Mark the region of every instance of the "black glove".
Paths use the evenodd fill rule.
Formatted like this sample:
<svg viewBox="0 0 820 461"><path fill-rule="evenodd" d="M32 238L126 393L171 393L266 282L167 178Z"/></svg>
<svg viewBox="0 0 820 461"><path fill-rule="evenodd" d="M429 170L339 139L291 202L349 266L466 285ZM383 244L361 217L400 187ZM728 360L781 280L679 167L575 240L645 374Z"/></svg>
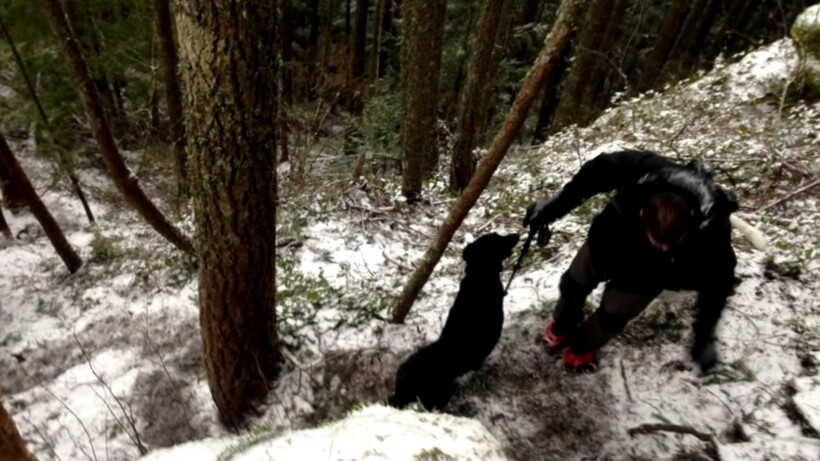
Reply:
<svg viewBox="0 0 820 461"><path fill-rule="evenodd" d="M693 361L700 367L701 373L705 374L712 370L719 361L718 347L714 336L702 339L696 339L693 344L690 350L690 354Z"/></svg>
<svg viewBox="0 0 820 461"><path fill-rule="evenodd" d="M549 225L555 218L551 206L554 200L543 197L527 207L523 223L524 227L540 227Z"/></svg>

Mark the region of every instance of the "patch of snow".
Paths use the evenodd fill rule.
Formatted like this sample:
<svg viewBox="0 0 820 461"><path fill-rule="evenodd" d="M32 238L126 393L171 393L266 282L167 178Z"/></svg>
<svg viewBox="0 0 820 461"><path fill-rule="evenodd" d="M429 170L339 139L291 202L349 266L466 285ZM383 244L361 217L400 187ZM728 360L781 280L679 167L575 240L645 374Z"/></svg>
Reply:
<svg viewBox="0 0 820 461"><path fill-rule="evenodd" d="M484 461L507 460L499 443L478 421L448 415L401 411L381 406L372 406L353 413L341 420L319 428L290 432L277 436L273 434L207 440L186 444L166 450L158 450L140 459L144 461L208 461L222 459L226 453L231 453L230 459L241 461L251 461L263 459L303 460L315 460L410 461L422 459L450 459Z"/></svg>

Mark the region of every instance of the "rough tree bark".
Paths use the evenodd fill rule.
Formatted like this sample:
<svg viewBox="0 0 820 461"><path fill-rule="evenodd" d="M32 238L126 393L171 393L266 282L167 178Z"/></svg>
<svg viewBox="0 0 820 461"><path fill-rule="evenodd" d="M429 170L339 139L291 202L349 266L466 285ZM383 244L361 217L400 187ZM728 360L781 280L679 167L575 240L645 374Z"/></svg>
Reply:
<svg viewBox="0 0 820 461"><path fill-rule="evenodd" d="M480 18L467 71L467 78L461 93L458 108L456 137L452 154L452 168L450 180L450 190L461 191L466 187L475 170L475 159L471 152L478 143L478 139L487 116L488 106L493 93L490 85L496 72L500 56L495 50L500 37L507 26L511 16L514 0L486 0Z"/></svg>
<svg viewBox="0 0 820 461"><path fill-rule="evenodd" d="M92 126L92 130L97 141L103 161L113 181L126 200L151 226L172 243L187 254L195 254L191 240L169 221L145 194L139 185L137 178L129 170L120 154L111 132L101 103L89 70L76 39L72 36L59 0L41 0L41 4L54 32L57 37L62 54L77 84Z"/></svg>
<svg viewBox="0 0 820 461"><path fill-rule="evenodd" d="M56 147L56 159L59 167L67 176L71 182L72 188L80 201L83 207L89 222L93 224L95 219L80 185L79 179L75 173L70 160L66 154L67 149L61 140L57 138L57 134L53 128L38 95L12 37L1 16L0 18L0 28L9 45L18 67L44 126L51 137Z"/></svg>
<svg viewBox="0 0 820 461"><path fill-rule="evenodd" d="M441 65L444 25L446 10L446 0L406 0L402 6L404 40L401 53L402 57L401 69L403 121L401 131L402 155L402 194L411 202L419 199L423 179L430 176L438 163L438 155L435 132L438 103L439 74Z"/></svg>
<svg viewBox="0 0 820 461"><path fill-rule="evenodd" d="M11 461L36 461L36 458L28 450L25 443L20 434L10 415L5 408L1 399L0 402L0 459Z"/></svg>
<svg viewBox="0 0 820 461"><path fill-rule="evenodd" d="M209 386L223 424L236 429L263 402L280 369L280 353L276 328L275 238L277 197L275 171L277 95L277 47L269 46L271 37L276 37L277 4L266 0L186 0L181 2L177 22L180 44L190 166L197 236L200 318Z"/></svg>
<svg viewBox="0 0 820 461"><path fill-rule="evenodd" d="M13 184L22 194L30 210L38 221L59 255L71 273L76 272L82 265L82 260L70 245L56 221L40 199L25 173L14 156L4 137L0 133L0 167L8 173Z"/></svg>
<svg viewBox="0 0 820 461"><path fill-rule="evenodd" d="M188 197L188 182L185 140L185 129L183 119L182 99L178 73L178 64L177 49L173 27L170 4L170 0L154 0L154 9L160 46L160 60L165 88L170 131L173 145L179 199L184 199Z"/></svg>
<svg viewBox="0 0 820 461"><path fill-rule="evenodd" d="M478 199L518 133L532 105L552 68L557 65L562 51L568 44L575 24L582 13L588 0L562 0L556 20L535 63L528 73L503 125L493 141L487 154L467 187L452 208L450 213L439 229L430 246L425 253L418 267L410 277L393 309L392 320L396 323L402 323L420 292L442 255L453 235Z"/></svg>

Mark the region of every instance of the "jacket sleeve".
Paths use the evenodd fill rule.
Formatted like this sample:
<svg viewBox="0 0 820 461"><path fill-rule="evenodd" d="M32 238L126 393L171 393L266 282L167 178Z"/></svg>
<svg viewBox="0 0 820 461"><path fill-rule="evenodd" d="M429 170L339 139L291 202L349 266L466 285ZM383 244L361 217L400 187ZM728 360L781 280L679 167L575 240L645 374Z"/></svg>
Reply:
<svg viewBox="0 0 820 461"><path fill-rule="evenodd" d="M731 244L731 226L728 216L713 224L714 228L709 230L714 234L710 238L712 242L709 261L704 261L704 273L708 274L708 283L698 291L697 310L693 324L695 343L701 343L714 338L716 334L716 327L721 317L728 298L734 292L735 278L736 257Z"/></svg>
<svg viewBox="0 0 820 461"><path fill-rule="evenodd" d="M558 195L554 197L549 206L549 221L554 221L564 216L580 205L589 198L600 193L606 193L621 187L635 184L646 173L674 165L667 159L652 152L632 150L601 154L583 164L578 173L566 184Z"/></svg>

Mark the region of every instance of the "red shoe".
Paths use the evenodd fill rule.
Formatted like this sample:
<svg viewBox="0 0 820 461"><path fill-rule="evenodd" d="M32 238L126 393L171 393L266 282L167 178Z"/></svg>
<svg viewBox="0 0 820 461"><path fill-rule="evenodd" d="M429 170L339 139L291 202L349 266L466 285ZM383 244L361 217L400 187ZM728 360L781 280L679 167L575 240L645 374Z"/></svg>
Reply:
<svg viewBox="0 0 820 461"><path fill-rule="evenodd" d="M597 348L581 354L575 354L572 348L569 348L566 352L563 358L563 362L564 366L567 370L579 372L594 372L597 368L597 363L596 359L597 353Z"/></svg>
<svg viewBox="0 0 820 461"><path fill-rule="evenodd" d="M555 322L551 321L546 327L543 335L543 339L551 353L559 350L568 344L570 339L570 334L559 335L554 332L554 326Z"/></svg>

